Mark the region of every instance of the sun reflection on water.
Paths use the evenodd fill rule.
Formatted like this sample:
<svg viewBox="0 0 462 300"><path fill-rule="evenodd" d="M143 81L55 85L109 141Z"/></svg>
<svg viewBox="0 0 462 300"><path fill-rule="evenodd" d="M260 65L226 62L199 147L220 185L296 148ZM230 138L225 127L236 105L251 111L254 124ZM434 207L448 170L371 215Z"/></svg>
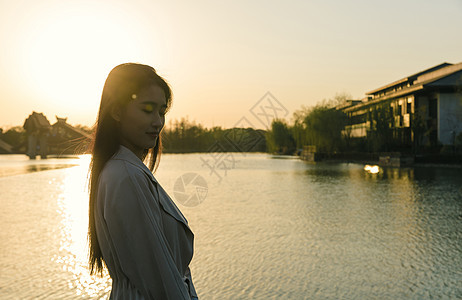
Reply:
<svg viewBox="0 0 462 300"><path fill-rule="evenodd" d="M380 169L378 165L365 165L364 168L365 171L372 174L376 174L379 173Z"/></svg>
<svg viewBox="0 0 462 300"><path fill-rule="evenodd" d="M94 276L90 276L87 264L88 260L87 232L88 224L88 193L87 182L88 168L90 161L90 155L82 155L78 161L79 165L76 167L70 168L65 171L64 179L60 189L62 192L57 199L58 203L58 214L62 217L61 224L61 239L59 252L52 259L55 263L62 264L62 270L72 273L72 279L68 283L68 287L75 290L76 294L86 298L98 298L109 293L111 286L111 281L106 271L103 277Z"/></svg>

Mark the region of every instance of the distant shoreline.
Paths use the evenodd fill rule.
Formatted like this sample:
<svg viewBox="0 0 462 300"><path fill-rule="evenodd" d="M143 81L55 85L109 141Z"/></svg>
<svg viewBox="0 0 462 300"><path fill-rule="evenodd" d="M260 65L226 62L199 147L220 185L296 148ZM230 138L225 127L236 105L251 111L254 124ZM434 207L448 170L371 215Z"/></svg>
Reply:
<svg viewBox="0 0 462 300"><path fill-rule="evenodd" d="M223 152L221 153L243 154L241 153L262 154L266 154L276 159L298 159L303 162L308 163L333 163L331 164L340 163L352 163L368 165L380 165L378 159L370 159L373 154L367 153L362 157L356 153L355 158L337 158L329 156L314 162L301 159L301 156L276 154L265 152ZM462 168L462 155L440 155L433 155L423 156L428 159L418 159L414 163L407 165L403 165L399 167L387 166L381 166L384 167L398 168L419 167L433 167ZM84 155L85 153L81 154L52 154L47 156L47 159L78 159L80 155ZM172 154L176 155L189 154L202 154L206 155L212 152L163 152L163 154ZM21 153L8 154L4 153L0 155L0 156L15 155L23 155L27 158L27 154ZM37 161L46 160L37 156ZM369 156L369 159L365 158Z"/></svg>

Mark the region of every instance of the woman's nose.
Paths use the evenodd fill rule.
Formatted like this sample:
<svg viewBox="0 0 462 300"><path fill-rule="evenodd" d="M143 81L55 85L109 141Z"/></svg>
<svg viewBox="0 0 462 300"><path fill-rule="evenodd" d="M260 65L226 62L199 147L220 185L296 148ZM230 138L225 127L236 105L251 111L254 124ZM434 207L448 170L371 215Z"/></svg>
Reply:
<svg viewBox="0 0 462 300"><path fill-rule="evenodd" d="M163 119L159 114L155 113L154 115L153 113L153 118L151 123L153 127L157 127L161 128L162 127L164 122L163 123Z"/></svg>

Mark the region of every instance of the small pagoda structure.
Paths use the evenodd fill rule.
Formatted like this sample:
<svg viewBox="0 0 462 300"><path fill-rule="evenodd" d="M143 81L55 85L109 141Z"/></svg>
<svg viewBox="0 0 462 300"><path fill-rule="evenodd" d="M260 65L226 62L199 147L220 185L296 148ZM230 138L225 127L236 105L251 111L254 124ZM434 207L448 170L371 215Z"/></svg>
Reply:
<svg viewBox="0 0 462 300"><path fill-rule="evenodd" d="M30 159L35 159L38 154L40 155L42 159L46 159L48 152L48 138L50 134L51 129L51 125L47 118L42 113L38 113L33 111L31 115L25 120L23 127L25 129L27 137L27 154Z"/></svg>
<svg viewBox="0 0 462 300"><path fill-rule="evenodd" d="M71 125L67 123L67 118L61 118L57 116L56 117L57 122L51 126L52 128L50 137L49 141L50 151L54 153L59 155L68 154L76 154L85 153L88 149L89 143L92 139L91 135L80 128Z"/></svg>

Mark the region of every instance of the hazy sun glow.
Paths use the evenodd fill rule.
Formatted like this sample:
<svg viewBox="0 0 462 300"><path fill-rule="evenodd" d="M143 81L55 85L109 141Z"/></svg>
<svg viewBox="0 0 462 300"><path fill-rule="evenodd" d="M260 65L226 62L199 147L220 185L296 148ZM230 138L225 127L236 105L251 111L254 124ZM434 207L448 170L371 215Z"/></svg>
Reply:
<svg viewBox="0 0 462 300"><path fill-rule="evenodd" d="M49 12L43 9L35 13L35 17L23 26L24 31L21 40L22 71L28 84L28 88L34 91L34 95L42 110L47 110L53 107L65 114L69 113L70 107L73 114L96 114L103 84L108 73L114 66L123 62L143 60L142 43L137 39L143 29L137 27L137 22L129 18L122 19L117 15L122 12L108 10L94 6L90 9L76 6L71 8L67 5Z"/></svg>
<svg viewBox="0 0 462 300"><path fill-rule="evenodd" d="M351 94L352 99L362 99L366 92L400 78L444 62L457 63L461 60L462 39L457 39L462 24L460 0L451 0L443 5L436 0L418 7L411 1L392 0L365 5L363 0L341 1L291 1L289 5L283 1L218 1L78 0L22 0L18 1L0 1L0 105L0 127L20 126L32 111L43 112L51 122L55 122L54 116L67 117L70 124L92 125L96 117L103 84L108 72L116 65L126 62L140 62L154 66L171 84L174 94L174 103L168 119L179 119L187 116L207 127L216 126L231 127L249 111L269 90L290 113L304 105L311 106L338 93ZM438 43L431 43L430 36L438 36Z"/></svg>

